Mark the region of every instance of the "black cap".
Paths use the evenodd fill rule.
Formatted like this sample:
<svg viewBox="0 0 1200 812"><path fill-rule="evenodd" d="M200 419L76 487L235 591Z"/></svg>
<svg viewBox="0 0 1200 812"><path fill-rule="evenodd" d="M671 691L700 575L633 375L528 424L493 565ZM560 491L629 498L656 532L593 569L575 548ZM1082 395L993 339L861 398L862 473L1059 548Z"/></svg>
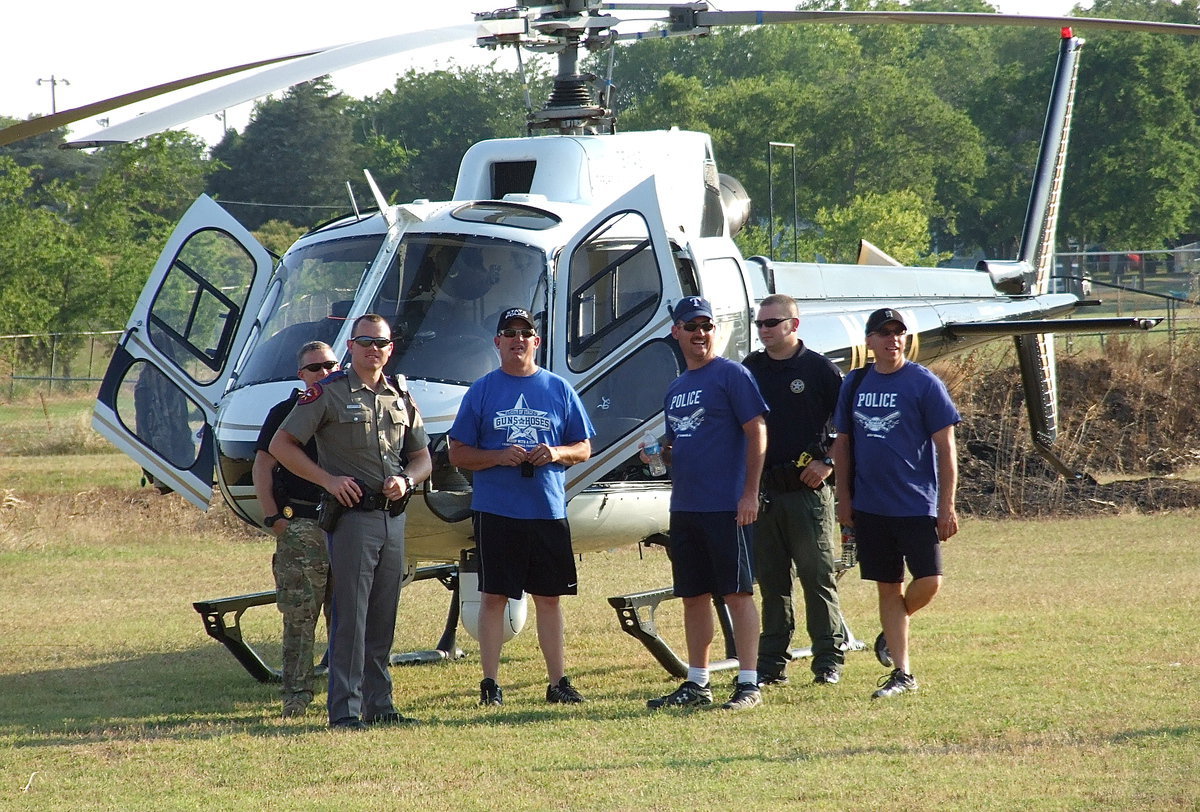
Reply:
<svg viewBox="0 0 1200 812"><path fill-rule="evenodd" d="M535 324L531 315L527 310L519 307L505 309L500 316L497 326L497 332L504 329L509 321L516 319L521 319L527 322L530 328L535 328Z"/></svg>
<svg viewBox="0 0 1200 812"><path fill-rule="evenodd" d="M865 334L870 334L877 331L887 323L891 321L898 322L907 332L907 326L899 311L889 308L884 308L875 311L870 315L866 323Z"/></svg>

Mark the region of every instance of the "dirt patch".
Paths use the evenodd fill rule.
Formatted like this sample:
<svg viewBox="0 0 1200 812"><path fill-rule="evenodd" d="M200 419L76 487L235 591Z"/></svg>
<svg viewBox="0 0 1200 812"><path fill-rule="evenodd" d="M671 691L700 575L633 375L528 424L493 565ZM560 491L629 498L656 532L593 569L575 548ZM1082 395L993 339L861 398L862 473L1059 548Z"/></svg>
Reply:
<svg viewBox="0 0 1200 812"><path fill-rule="evenodd" d="M963 514L987 517L1025 517L1059 515L1090 515L1128 511L1149 512L1200 507L1200 484L1177 476L1200 463L1200 372L1194 362L1197 347L1191 342L1146 347L1146 342L1110 338L1101 357L1060 357L1058 361L1059 430L1055 448L1060 459L1083 475L1074 479L1061 478L1031 444L1020 378L1015 362L969 356L962 362L933 367L948 384L964 419L957 432L960 470L958 507Z"/></svg>

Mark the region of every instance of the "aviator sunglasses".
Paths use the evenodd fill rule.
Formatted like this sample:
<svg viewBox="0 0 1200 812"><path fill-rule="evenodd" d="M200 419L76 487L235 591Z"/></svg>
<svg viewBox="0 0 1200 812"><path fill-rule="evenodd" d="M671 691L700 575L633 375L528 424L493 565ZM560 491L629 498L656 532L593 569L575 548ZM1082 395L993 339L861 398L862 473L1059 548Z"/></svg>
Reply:
<svg viewBox="0 0 1200 812"><path fill-rule="evenodd" d="M307 371L311 373L315 373L323 369L326 370L331 370L338 365L338 361L325 361L307 364L301 367L301 370Z"/></svg>
<svg viewBox="0 0 1200 812"><path fill-rule="evenodd" d="M393 340L389 338L365 336L359 336L349 339L355 344L364 348L373 346L382 349L392 344Z"/></svg>
<svg viewBox="0 0 1200 812"><path fill-rule="evenodd" d="M524 339L530 338L537 335L536 330L531 328L506 328L498 331L498 335L507 338L513 338L519 336Z"/></svg>
<svg viewBox="0 0 1200 812"><path fill-rule="evenodd" d="M784 322L789 321L794 317L788 317L784 318L771 318L760 320L755 320L754 325L758 328L773 328Z"/></svg>
<svg viewBox="0 0 1200 812"><path fill-rule="evenodd" d="M712 321L699 323L693 322L682 323L682 328L688 332L694 332L698 330L705 332L710 332L715 330L715 325Z"/></svg>

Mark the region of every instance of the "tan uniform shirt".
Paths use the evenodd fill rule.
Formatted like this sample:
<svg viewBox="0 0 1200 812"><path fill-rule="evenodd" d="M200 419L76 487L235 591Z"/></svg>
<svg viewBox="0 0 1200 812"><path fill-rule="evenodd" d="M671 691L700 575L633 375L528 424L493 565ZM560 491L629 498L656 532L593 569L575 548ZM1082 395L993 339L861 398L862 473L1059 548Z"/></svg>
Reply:
<svg viewBox="0 0 1200 812"><path fill-rule="evenodd" d="M351 367L343 372L331 375L302 394L281 427L303 444L311 437L316 436L320 465L333 475L356 477L365 482L369 492L379 493L385 478L403 473L403 455L426 448L428 440L420 413L408 393L402 376L386 378L378 394L366 386Z"/></svg>

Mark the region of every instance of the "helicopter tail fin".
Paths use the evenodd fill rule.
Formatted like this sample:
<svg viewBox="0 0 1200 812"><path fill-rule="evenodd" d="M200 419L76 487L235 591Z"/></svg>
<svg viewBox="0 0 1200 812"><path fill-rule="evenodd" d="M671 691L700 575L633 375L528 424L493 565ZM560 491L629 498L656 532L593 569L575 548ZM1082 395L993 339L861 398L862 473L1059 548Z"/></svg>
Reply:
<svg viewBox="0 0 1200 812"><path fill-rule="evenodd" d="M1073 36L1070 28L1063 28L1059 57L1047 112L1035 176L1025 220L1018 260L1032 268L1030 286L1035 295L1047 293L1054 264L1055 241L1070 124L1075 95L1079 51L1084 41ZM1060 473L1074 479L1082 476L1058 458L1053 449L1057 434L1057 383L1053 334L1045 333L1014 336L1032 437L1036 449Z"/></svg>
<svg viewBox="0 0 1200 812"><path fill-rule="evenodd" d="M1059 57L1046 118L1017 261L1026 262L1032 269L1031 289L1035 295L1047 292L1054 262L1055 241L1067 148L1068 136L1075 95L1079 51L1084 43L1082 39L1072 36L1070 28L1063 28Z"/></svg>

